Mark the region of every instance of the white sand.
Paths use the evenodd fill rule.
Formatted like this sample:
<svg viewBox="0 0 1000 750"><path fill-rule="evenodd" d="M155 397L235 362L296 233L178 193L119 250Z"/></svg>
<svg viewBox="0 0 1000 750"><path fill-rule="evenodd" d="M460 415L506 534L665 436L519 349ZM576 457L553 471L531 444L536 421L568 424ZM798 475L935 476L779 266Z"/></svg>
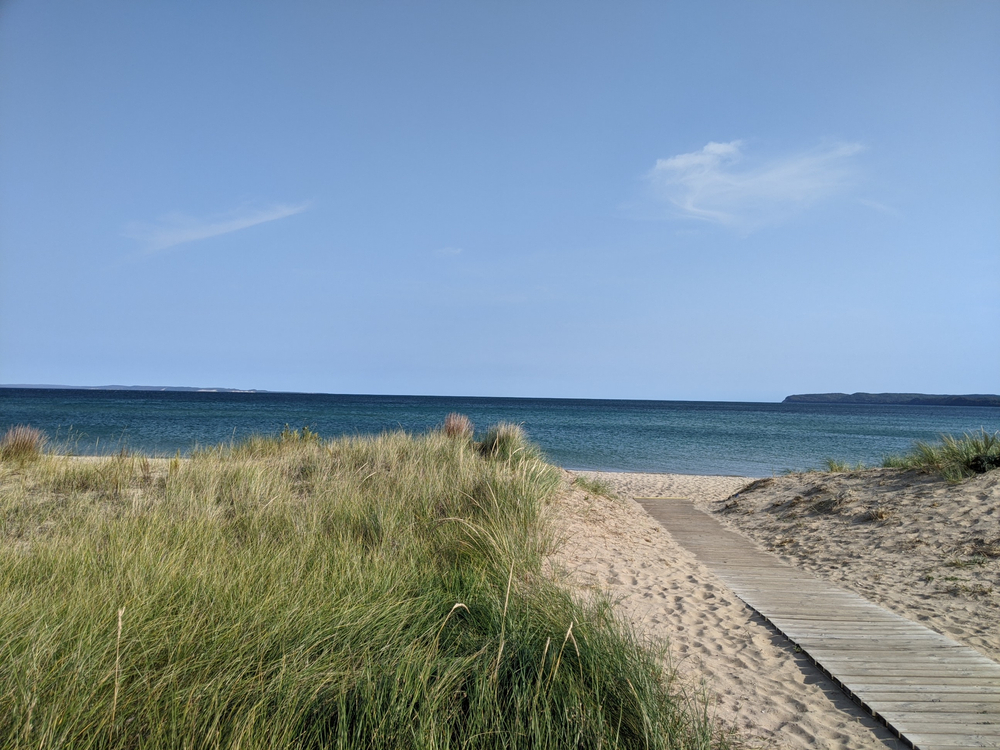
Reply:
<svg viewBox="0 0 1000 750"><path fill-rule="evenodd" d="M787 647L787 642L725 588L723 584L630 499L634 496L684 496L705 504L723 499L747 483L746 478L579 472L610 481L621 497L615 501L568 487L549 510L563 544L550 560L554 570L581 588L608 592L620 605L621 613L650 641L668 644L670 659L688 693L694 695L703 690L709 697L711 709L720 720L737 728L752 746L787 748L868 748L903 747L888 731L873 721L802 655Z"/></svg>

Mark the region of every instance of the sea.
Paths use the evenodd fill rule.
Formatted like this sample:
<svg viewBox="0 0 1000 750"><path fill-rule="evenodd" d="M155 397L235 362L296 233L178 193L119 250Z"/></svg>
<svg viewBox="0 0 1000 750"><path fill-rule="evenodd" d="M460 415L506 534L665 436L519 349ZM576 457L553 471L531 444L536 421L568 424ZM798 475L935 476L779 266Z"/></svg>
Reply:
<svg viewBox="0 0 1000 750"><path fill-rule="evenodd" d="M45 431L54 450L79 455L112 454L123 450L155 456L187 455L200 447L239 441L255 434L277 434L287 426L293 429L307 427L325 437L368 435L400 430L416 434L439 428L449 412L466 414L480 433L500 421L520 424L551 462L568 469L640 472L661 472L758 477L822 467L827 459L878 466L884 456L909 452L917 441L935 442L943 434L1000 431L1000 408L897 405L866 405L364 395L345 395L257 392L209 392L0 388L0 434L13 425L26 424Z"/></svg>

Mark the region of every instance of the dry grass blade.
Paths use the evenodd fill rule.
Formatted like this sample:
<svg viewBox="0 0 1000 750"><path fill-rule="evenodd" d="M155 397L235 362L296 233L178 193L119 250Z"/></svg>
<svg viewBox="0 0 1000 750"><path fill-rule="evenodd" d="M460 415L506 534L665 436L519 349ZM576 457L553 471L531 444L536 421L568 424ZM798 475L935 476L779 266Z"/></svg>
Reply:
<svg viewBox="0 0 1000 750"><path fill-rule="evenodd" d="M513 578L514 564L512 560L508 577L501 620L500 642L496 662L495 676L498 674L505 643L506 622L510 591Z"/></svg>
<svg viewBox="0 0 1000 750"><path fill-rule="evenodd" d="M40 457L47 442L47 438L41 430L27 425L16 425L9 428L0 441L0 460L23 463Z"/></svg>
<svg viewBox="0 0 1000 750"><path fill-rule="evenodd" d="M443 429L446 436L455 439L471 440L473 436L474 430L473 424L467 416L457 413L451 413L446 416Z"/></svg>
<svg viewBox="0 0 1000 750"><path fill-rule="evenodd" d="M120 680L120 650L123 620L124 608L120 608L118 612L115 663L114 691L111 711L110 728L112 732L114 731L116 710L117 708Z"/></svg>

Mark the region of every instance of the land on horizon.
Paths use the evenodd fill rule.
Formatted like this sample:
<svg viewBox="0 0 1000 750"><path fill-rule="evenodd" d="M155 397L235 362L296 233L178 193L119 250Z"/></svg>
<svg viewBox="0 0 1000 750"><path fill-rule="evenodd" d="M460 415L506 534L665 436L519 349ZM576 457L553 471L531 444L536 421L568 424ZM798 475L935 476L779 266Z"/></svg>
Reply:
<svg viewBox="0 0 1000 750"><path fill-rule="evenodd" d="M852 394L840 393L805 394L791 395L785 398L783 403L827 403L850 404L922 405L961 406L1000 406L1000 395L983 394L950 395L910 393L873 393L857 392Z"/></svg>
<svg viewBox="0 0 1000 750"><path fill-rule="evenodd" d="M175 392L208 392L231 393L270 393L275 392L261 389L243 389L212 387L164 386L126 385L113 385L91 386L40 384L3 384L0 388L15 389L87 390L134 391Z"/></svg>

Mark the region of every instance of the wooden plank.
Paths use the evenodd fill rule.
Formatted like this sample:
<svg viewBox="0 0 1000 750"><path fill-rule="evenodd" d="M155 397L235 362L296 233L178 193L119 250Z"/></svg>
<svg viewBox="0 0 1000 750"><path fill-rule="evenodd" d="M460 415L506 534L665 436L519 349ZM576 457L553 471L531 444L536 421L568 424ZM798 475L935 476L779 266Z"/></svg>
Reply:
<svg viewBox="0 0 1000 750"><path fill-rule="evenodd" d="M822 641L829 641L832 646L838 645L860 649L908 649L915 645L924 645L929 641L940 643L941 649L952 649L956 648L953 642L942 637L938 640L919 637L919 634L907 633L878 632L873 630L866 633L852 633L848 631L832 632L828 629L813 627L804 627L794 622L790 627L801 633L805 637Z"/></svg>
<svg viewBox="0 0 1000 750"><path fill-rule="evenodd" d="M867 703L874 711L899 713L918 712L929 714L943 713L969 715L988 714L997 710L996 702L985 702L926 700L921 701L907 700L898 700L886 701L868 696Z"/></svg>
<svg viewBox="0 0 1000 750"><path fill-rule="evenodd" d="M954 703L965 704L977 703L987 705L992 705L1000 702L1000 692L994 693L987 693L976 691L971 695L967 692L946 690L936 691L930 695L916 691L907 691L898 687L887 686L883 689L866 689L866 694L872 702L887 704L914 702L928 705Z"/></svg>
<svg viewBox="0 0 1000 750"><path fill-rule="evenodd" d="M888 620L874 622L861 620L843 623L829 620L823 621L817 621L799 617L785 616L781 619L787 620L790 624L794 624L820 632L826 631L851 633L856 632L863 634L865 631L882 632L888 637L895 637L919 634L925 634L929 637L943 638L953 643L954 641L933 631L927 634L927 629L912 622L904 623Z"/></svg>
<svg viewBox="0 0 1000 750"><path fill-rule="evenodd" d="M804 624L812 624L821 626L828 625L833 629L842 623L863 625L868 623L871 628L885 629L890 627L894 630L901 631L920 632L911 626L898 625L892 622L874 623L870 621L880 616L875 610L865 609L842 610L837 613L816 612L808 613L789 608L781 603L776 603L766 597L740 595L741 599L748 602L756 602L769 609L767 617L771 620L781 619Z"/></svg>
<svg viewBox="0 0 1000 750"><path fill-rule="evenodd" d="M840 680L850 683L852 678L872 678L888 673L898 676L911 678L915 682L933 682L937 677L952 676L974 677L984 681L994 679L995 674L983 669L968 669L960 667L950 668L919 668L891 670L877 666L852 666L846 662L833 663L828 668L826 663L818 662Z"/></svg>
<svg viewBox="0 0 1000 750"><path fill-rule="evenodd" d="M976 651L827 582L793 568L682 499L660 500L636 498L678 543L688 548L740 598L792 641L840 685L909 742L924 750L955 750L959 748L1000 747L1000 665Z"/></svg>
<svg viewBox="0 0 1000 750"><path fill-rule="evenodd" d="M866 655L862 654L846 656L831 649L814 649L807 643L797 642L800 648L808 651L812 657L828 665L853 664L873 664L875 673L892 674L904 674L912 670L932 670L938 672L948 672L953 669L980 672L990 677L995 676L996 672L992 667L977 660L972 661L959 658L945 659L929 656L908 658L897 651L883 657L877 654Z"/></svg>
<svg viewBox="0 0 1000 750"><path fill-rule="evenodd" d="M905 684L888 684L868 682L858 684L875 700L889 700L918 699L922 701L970 701L969 693L974 693L978 696L976 700L993 703L1000 702L1000 688L984 687L972 678L967 678L968 683L955 682L932 686L913 686Z"/></svg>
<svg viewBox="0 0 1000 750"><path fill-rule="evenodd" d="M805 638L809 639L819 647L829 643L829 647L858 652L867 651L875 652L904 650L913 651L915 647L929 647L936 644L938 648L934 649L934 653L968 653L971 649L966 650L949 639L939 638L920 638L912 634L879 633L873 630L868 633L852 635L846 632L832 632L816 629L797 629ZM983 659L988 658L974 651L968 656Z"/></svg>
<svg viewBox="0 0 1000 750"><path fill-rule="evenodd" d="M960 735L964 733L969 733L978 738L994 738L1000 741L1000 724L969 723L961 721L952 722L939 721L937 717L929 717L921 715L921 719L905 720L896 727L906 734L907 732L916 733L954 735Z"/></svg>
<svg viewBox="0 0 1000 750"><path fill-rule="evenodd" d="M827 620L833 623L849 619L865 612L878 613L884 624L894 624L900 627L913 627L915 622L882 617L884 609L868 603L862 604L848 600L832 601L825 597L812 597L805 595L798 600L789 595L774 595L764 591L745 590L738 580L724 579L726 583L739 587L739 597L746 599L751 598L765 600L774 607L775 614L804 620L821 622Z"/></svg>
<svg viewBox="0 0 1000 750"><path fill-rule="evenodd" d="M993 669L996 663L975 652L952 645L943 645L939 648L933 648L934 644L920 643L915 647L906 650L874 648L867 644L843 639L833 640L817 637L809 637L803 640L808 642L812 650L818 653L828 654L830 659L883 659L890 663L924 662L929 663L961 663L981 665Z"/></svg>
<svg viewBox="0 0 1000 750"><path fill-rule="evenodd" d="M982 680L974 677L941 677L933 684L915 684L909 677L889 675L883 675L854 683L867 691L880 692L891 692L905 689L910 692L924 692L941 695L950 693L977 692L983 695L1000 694L1000 687L989 684L984 685Z"/></svg>
<svg viewBox="0 0 1000 750"><path fill-rule="evenodd" d="M824 626L806 622L784 619L781 625L797 633L801 633L804 638L827 639L833 642L842 641L861 644L874 639L905 641L917 640L921 643L939 643L942 647L951 646L955 642L935 634L930 634L925 638L921 638L919 630L894 628L859 622L855 631L852 624Z"/></svg>
<svg viewBox="0 0 1000 750"><path fill-rule="evenodd" d="M949 649L942 649L943 653L916 651L909 653L898 651L875 651L856 649L847 647L832 648L825 643L804 642L800 645L809 645L811 655L822 657L831 662L844 661L849 662L866 661L870 663L885 664L892 670L911 666L924 668L954 665L959 668L981 668L995 675L994 664L975 654L969 655Z"/></svg>
<svg viewBox="0 0 1000 750"><path fill-rule="evenodd" d="M844 633L857 632L864 635L908 636L915 637L920 633L919 626L902 626L890 621L886 622L872 622L872 615L857 620L833 621L829 620L819 621L796 617L766 614L765 619L772 622L780 621L789 626L812 630L818 633ZM739 597L745 602L749 603L754 601L750 598ZM760 602L762 606L766 606L766 602Z"/></svg>

